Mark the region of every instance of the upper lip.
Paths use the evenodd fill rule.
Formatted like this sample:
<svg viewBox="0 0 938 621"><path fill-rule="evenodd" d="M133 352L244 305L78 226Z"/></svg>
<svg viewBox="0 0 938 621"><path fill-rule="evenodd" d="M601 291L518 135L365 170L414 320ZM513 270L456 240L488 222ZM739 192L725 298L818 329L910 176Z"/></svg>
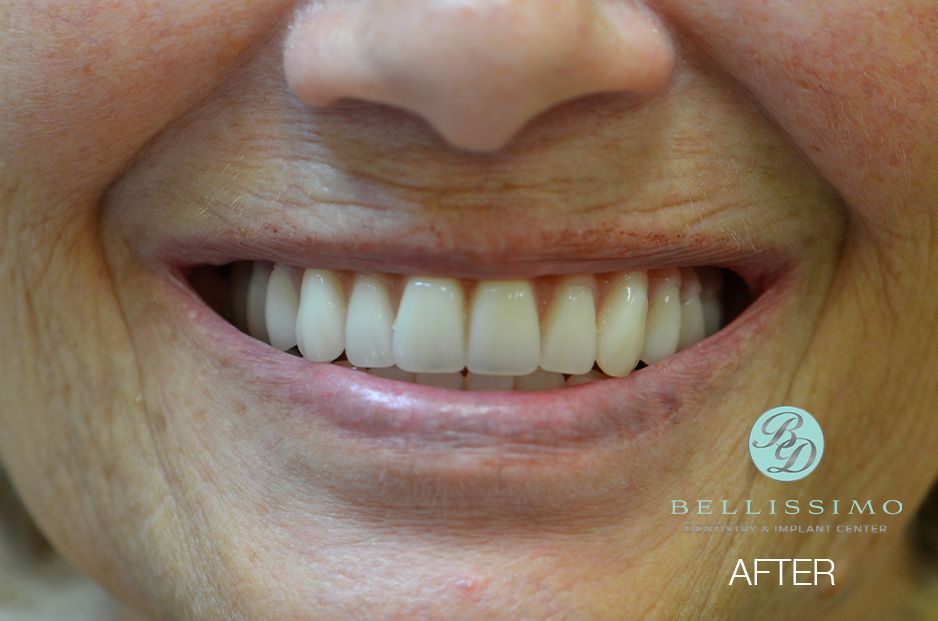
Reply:
<svg viewBox="0 0 938 621"><path fill-rule="evenodd" d="M708 265L730 269L742 277L752 291L759 292L790 266L794 259L784 248L770 246L757 239L747 240L732 234L698 233L686 225L677 230L667 223L638 230L608 221L571 223L547 226L501 219L502 227L498 227L498 216L469 213L462 218L416 225L405 234L371 230L367 218L352 219L339 231L324 231L307 222L298 222L292 214L280 214L279 220L246 225L227 222L202 230L197 227L181 227L164 236L137 235L139 252L157 261L178 269L197 264L219 265L238 260L263 260L316 268L408 274L439 275L468 278L530 277L570 273L598 273L624 270Z"/></svg>

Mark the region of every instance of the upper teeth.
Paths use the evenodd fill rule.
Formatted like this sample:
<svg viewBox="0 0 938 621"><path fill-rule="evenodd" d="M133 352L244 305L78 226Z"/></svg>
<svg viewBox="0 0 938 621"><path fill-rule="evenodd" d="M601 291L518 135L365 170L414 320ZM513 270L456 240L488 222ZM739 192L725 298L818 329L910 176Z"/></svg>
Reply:
<svg viewBox="0 0 938 621"><path fill-rule="evenodd" d="M317 362L333 362L344 352L351 365L375 370L376 375L422 381L447 386L459 383L471 389L498 389L515 388L541 388L563 385L563 373L584 378L567 382L574 385L595 377L594 362L607 376L627 376L640 361L651 365L705 338L719 328L722 310L719 296L721 276L718 270L687 268L529 279L466 281L442 277L357 274L256 262L234 264L231 314L237 327L283 351L297 346L304 357ZM468 369L465 381L459 373Z"/></svg>

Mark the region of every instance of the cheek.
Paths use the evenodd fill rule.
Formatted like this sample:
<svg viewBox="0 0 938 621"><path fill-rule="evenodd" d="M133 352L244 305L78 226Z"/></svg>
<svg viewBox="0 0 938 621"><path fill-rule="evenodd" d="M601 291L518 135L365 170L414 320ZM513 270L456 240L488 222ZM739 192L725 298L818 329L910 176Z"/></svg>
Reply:
<svg viewBox="0 0 938 621"><path fill-rule="evenodd" d="M741 82L833 184L854 210L873 221L887 221L899 212L905 217L927 213L927 187L938 147L931 138L938 124L938 114L927 96L938 87L938 76L931 61L938 53L938 4L909 1L882 2L837 0L818 4L750 0L690 2L682 0L664 0L661 4L674 21L693 32L710 55Z"/></svg>
<svg viewBox="0 0 938 621"><path fill-rule="evenodd" d="M18 170L11 171L73 199L77 195L96 196L148 139L213 89L238 60L270 31L291 3L283 0L191 2L187 0L103 1L80 0L35 8L22 3L4 11L5 26L0 46L0 81L4 86L0 99L13 118L6 144L17 153Z"/></svg>

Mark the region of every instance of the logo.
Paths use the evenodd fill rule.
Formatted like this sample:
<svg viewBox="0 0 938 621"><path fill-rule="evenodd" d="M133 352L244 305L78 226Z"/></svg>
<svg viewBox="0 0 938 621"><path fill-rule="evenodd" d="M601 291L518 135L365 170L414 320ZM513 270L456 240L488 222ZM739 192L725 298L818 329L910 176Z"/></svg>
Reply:
<svg viewBox="0 0 938 621"><path fill-rule="evenodd" d="M792 481L801 479L809 475L818 466L824 451L824 437L820 426L811 414L804 410L793 406L780 406L767 411L758 418L753 426L749 436L749 450L753 463L763 474L777 481Z"/></svg>

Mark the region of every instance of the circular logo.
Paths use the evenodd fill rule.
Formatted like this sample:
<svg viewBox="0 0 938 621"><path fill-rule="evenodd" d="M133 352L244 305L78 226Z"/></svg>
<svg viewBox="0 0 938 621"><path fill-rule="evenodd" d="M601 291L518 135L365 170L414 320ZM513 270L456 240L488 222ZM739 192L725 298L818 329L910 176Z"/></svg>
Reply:
<svg viewBox="0 0 938 621"><path fill-rule="evenodd" d="M749 451L753 462L762 473L776 481L792 481L804 478L816 468L822 457L824 450L824 438L820 425L808 411L792 406L780 406L767 411L758 418L752 428L749 437Z"/></svg>

